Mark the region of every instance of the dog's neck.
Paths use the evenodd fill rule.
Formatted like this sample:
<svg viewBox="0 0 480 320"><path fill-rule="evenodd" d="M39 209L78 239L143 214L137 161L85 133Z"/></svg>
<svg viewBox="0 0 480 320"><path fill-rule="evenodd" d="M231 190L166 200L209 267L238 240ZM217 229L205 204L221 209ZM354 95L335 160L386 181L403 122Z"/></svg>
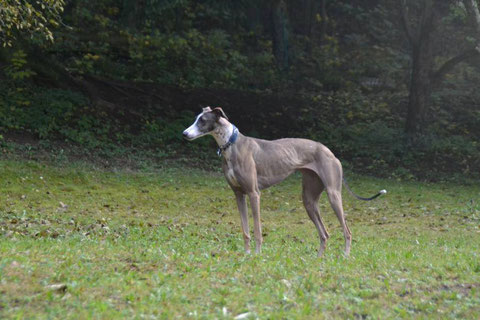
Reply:
<svg viewBox="0 0 480 320"><path fill-rule="evenodd" d="M221 126L219 126L213 130L212 135L220 147L224 145L228 142L230 138L233 133L234 127L229 121L222 117L219 121L220 125Z"/></svg>
<svg viewBox="0 0 480 320"><path fill-rule="evenodd" d="M219 147L221 147L228 143L229 140L232 135L234 130L234 126L229 121L222 117L219 121L220 125L215 129L213 131L211 134L213 136L217 143ZM230 147L225 151L229 152Z"/></svg>

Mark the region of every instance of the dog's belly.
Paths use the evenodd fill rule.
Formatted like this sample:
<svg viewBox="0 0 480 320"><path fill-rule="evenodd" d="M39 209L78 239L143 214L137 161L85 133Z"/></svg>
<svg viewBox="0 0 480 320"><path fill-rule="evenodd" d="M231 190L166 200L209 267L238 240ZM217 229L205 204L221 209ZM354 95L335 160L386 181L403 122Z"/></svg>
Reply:
<svg viewBox="0 0 480 320"><path fill-rule="evenodd" d="M258 186L260 190L262 190L281 182L294 172L294 170L292 170L287 172L283 172L280 174L272 175L268 176L258 175L257 178Z"/></svg>
<svg viewBox="0 0 480 320"><path fill-rule="evenodd" d="M295 153L291 153L288 155L282 154L281 156L271 157L262 161L256 161L256 166L257 178L258 184L260 189L264 189L281 182L294 172L296 170L301 168L306 164Z"/></svg>
<svg viewBox="0 0 480 320"><path fill-rule="evenodd" d="M255 162L256 166L258 184L260 189L264 189L281 182L294 172L297 170L307 168L309 164L314 163L318 148L318 144L312 141L305 140L308 144L300 148L294 148L297 146L293 143L289 144L285 146L278 143L271 144L277 148L271 147L268 151L259 153L256 154ZM291 139L291 141L298 141L295 139Z"/></svg>

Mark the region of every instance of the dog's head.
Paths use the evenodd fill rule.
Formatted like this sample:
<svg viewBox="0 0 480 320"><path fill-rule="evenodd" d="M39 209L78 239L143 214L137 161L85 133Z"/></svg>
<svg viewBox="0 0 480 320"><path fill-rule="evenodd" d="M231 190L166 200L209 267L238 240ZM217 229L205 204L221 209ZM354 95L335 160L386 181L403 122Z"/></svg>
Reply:
<svg viewBox="0 0 480 320"><path fill-rule="evenodd" d="M191 141L195 139L211 133L219 125L219 121L222 117L228 120L228 118L222 109L218 107L212 110L210 107L205 107L202 111L196 118L193 124L189 127L183 131L183 137L188 140Z"/></svg>

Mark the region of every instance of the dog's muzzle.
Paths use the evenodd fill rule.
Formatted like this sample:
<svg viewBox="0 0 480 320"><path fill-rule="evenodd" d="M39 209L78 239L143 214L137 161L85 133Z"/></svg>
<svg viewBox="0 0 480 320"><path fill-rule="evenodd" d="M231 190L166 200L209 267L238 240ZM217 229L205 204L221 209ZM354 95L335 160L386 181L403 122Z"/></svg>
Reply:
<svg viewBox="0 0 480 320"><path fill-rule="evenodd" d="M183 138L188 141L191 141L195 139L197 137L192 137L189 135L189 131L188 133L186 129L182 134Z"/></svg>

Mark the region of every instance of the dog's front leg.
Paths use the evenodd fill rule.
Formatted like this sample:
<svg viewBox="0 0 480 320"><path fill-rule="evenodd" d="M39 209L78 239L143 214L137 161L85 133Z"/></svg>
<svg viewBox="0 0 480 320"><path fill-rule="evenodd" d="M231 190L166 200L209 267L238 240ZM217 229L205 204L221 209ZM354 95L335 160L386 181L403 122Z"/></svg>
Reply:
<svg viewBox="0 0 480 320"><path fill-rule="evenodd" d="M260 216L260 192L258 191L254 191L249 193L249 197L252 210L252 212L254 223L254 232L256 247L256 253L261 253L261 247L263 240L262 236L262 232Z"/></svg>
<svg viewBox="0 0 480 320"><path fill-rule="evenodd" d="M247 211L246 196L244 193L239 192L235 192L235 193L237 204L241 219L241 223L244 241L245 248L245 252L250 255L250 239L249 228Z"/></svg>

